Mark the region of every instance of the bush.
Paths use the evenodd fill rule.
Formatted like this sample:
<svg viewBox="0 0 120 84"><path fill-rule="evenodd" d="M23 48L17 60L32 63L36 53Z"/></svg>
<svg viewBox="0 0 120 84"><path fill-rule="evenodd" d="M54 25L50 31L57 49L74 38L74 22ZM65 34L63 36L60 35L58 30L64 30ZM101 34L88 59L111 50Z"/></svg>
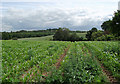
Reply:
<svg viewBox="0 0 120 84"><path fill-rule="evenodd" d="M106 41L106 39L105 35L102 35L102 36L95 39L95 41Z"/></svg>
<svg viewBox="0 0 120 84"><path fill-rule="evenodd" d="M99 37L100 37L104 34L102 30L101 32L100 30L96 32L93 32L91 36L91 40L93 40L93 41ZM104 38L104 37L105 36L101 37Z"/></svg>
<svg viewBox="0 0 120 84"><path fill-rule="evenodd" d="M95 39L97 41L109 41L117 39L113 36L115 35L103 35Z"/></svg>
<svg viewBox="0 0 120 84"><path fill-rule="evenodd" d="M108 35L106 36L107 40L108 41L115 40L115 37L112 35Z"/></svg>

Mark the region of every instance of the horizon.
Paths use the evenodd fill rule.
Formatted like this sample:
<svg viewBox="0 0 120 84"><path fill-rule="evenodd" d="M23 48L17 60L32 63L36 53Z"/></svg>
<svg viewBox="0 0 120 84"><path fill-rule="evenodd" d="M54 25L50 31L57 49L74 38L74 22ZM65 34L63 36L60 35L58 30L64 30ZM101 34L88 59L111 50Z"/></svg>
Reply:
<svg viewBox="0 0 120 84"><path fill-rule="evenodd" d="M53 1L47 0L43 0L45 1L39 0L28 0L17 0L19 1L11 0L4 0L3 2L2 0L2 5L0 6L0 10L2 13L0 16L2 19L2 23L0 24L2 29L1 31L9 31L30 30L45 30L51 28L55 28L64 27L68 28L73 31L79 30L80 31L87 31L94 27L95 27L99 30L101 30L101 25L103 22L112 18L114 12L118 10L118 1L120 0L96 0L98 1L92 0L88 0L90 1L84 0L85 1L79 0L66 0L62 1L52 0ZM22 2L19 2L20 1ZM25 1L27 2L24 2Z"/></svg>

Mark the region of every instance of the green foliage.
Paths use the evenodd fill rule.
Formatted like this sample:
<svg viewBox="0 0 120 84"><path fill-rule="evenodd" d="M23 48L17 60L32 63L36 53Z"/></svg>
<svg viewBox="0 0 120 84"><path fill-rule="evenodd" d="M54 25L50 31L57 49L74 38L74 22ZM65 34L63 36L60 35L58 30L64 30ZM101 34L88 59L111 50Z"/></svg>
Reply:
<svg viewBox="0 0 120 84"><path fill-rule="evenodd" d="M11 39L11 35L7 32L3 32L2 35L2 39L5 40Z"/></svg>
<svg viewBox="0 0 120 84"><path fill-rule="evenodd" d="M40 30L36 31L30 31L20 30L22 31L12 32L2 32L2 38L3 40L7 40L17 38L25 38L36 37L40 37L44 36L53 35L55 31L44 30L38 31Z"/></svg>
<svg viewBox="0 0 120 84"><path fill-rule="evenodd" d="M2 33L0 31L0 40L2 40Z"/></svg>
<svg viewBox="0 0 120 84"><path fill-rule="evenodd" d="M111 27L111 22L113 21L109 20L107 21L105 21L101 26L104 31L110 31Z"/></svg>
<svg viewBox="0 0 120 84"><path fill-rule="evenodd" d="M112 19L111 25L111 29L110 29L112 33L118 36L120 36L120 11L118 11L114 13L114 17Z"/></svg>
<svg viewBox="0 0 120 84"><path fill-rule="evenodd" d="M71 34L70 35L69 29L65 28L59 28L55 34L54 33L53 40L64 41L76 41L82 40L84 39L80 38L79 37L75 32Z"/></svg>
<svg viewBox="0 0 120 84"><path fill-rule="evenodd" d="M117 40L114 35L102 35L94 39L96 41L110 41Z"/></svg>
<svg viewBox="0 0 120 84"><path fill-rule="evenodd" d="M68 52L67 55L66 55L64 60L61 64L61 66L59 70L54 70L52 75L49 76L49 78L48 76L46 80L50 82L48 83L59 83L59 84L63 83L67 83L71 84L73 83L78 84L92 82L92 83L97 82L107 82L106 78L102 73L102 71L99 65L96 60L93 56L90 56L90 54L87 48L85 48L85 45L82 43L78 43L74 42L76 43L71 44L71 47ZM84 55L85 53L86 55L86 56ZM84 46L84 50L83 49Z"/></svg>
<svg viewBox="0 0 120 84"><path fill-rule="evenodd" d="M112 20L105 21L101 26L104 31L108 31L115 35L116 36L120 36L120 11L118 10L119 11L115 12L113 17Z"/></svg>
<svg viewBox="0 0 120 84"><path fill-rule="evenodd" d="M98 60L102 61L100 62L103 63L103 64L107 69L108 70L112 73L112 75L118 79L119 82L120 80L120 51L119 42L90 42L86 44L90 50L93 54L91 54L95 56L99 59Z"/></svg>
<svg viewBox="0 0 120 84"><path fill-rule="evenodd" d="M92 33L91 40L96 41L110 41L117 40L120 39L116 37L112 34L105 34L105 32L99 30L99 31Z"/></svg>
<svg viewBox="0 0 120 84"><path fill-rule="evenodd" d="M34 41L15 41L11 40L9 41L2 41L2 75L3 73L2 80L4 82L12 82L10 81L17 82L22 81L31 82L31 80L29 80L31 74L33 73L39 75L41 75L42 72L48 71L51 67L47 67L53 65L57 60L59 57L59 55L61 55L68 44L69 43L61 42L50 42L42 41L44 42ZM27 70L30 73L26 73ZM24 74L24 77L22 77L22 74ZM37 73L39 71L40 72L39 74ZM35 71L37 70L37 72ZM33 77L32 79L34 79Z"/></svg>
<svg viewBox="0 0 120 84"><path fill-rule="evenodd" d="M79 37L76 33L72 33L69 38L70 41L79 41Z"/></svg>
<svg viewBox="0 0 120 84"><path fill-rule="evenodd" d="M104 35L101 36L94 39L96 41L107 41L106 36Z"/></svg>
<svg viewBox="0 0 120 84"><path fill-rule="evenodd" d="M87 32L86 37L88 41L92 40L92 34L93 32L97 32L97 28L93 28Z"/></svg>
<svg viewBox="0 0 120 84"><path fill-rule="evenodd" d="M94 32L92 33L91 38L93 40L97 39L97 38L102 36L104 33L105 32L98 30L100 31Z"/></svg>
<svg viewBox="0 0 120 84"><path fill-rule="evenodd" d="M10 40L6 41L2 41L2 81L5 82L36 82L55 83L74 83L78 84L91 82L90 83L102 82L100 83L109 82L107 78L103 73L99 63L96 58L98 58L105 67L111 72L113 76L120 80L120 61L119 63L120 57L120 51L119 42L96 42L98 41L91 42L93 41L85 42L68 42L48 41L40 41L42 42L36 41L29 41ZM60 65L59 69L58 69L54 66L60 57L64 52L64 51L68 46L70 44L70 48L66 54ZM43 73L46 72L51 72L48 76L44 76L46 80L43 79Z"/></svg>
<svg viewBox="0 0 120 84"><path fill-rule="evenodd" d="M53 40L66 41L68 40L70 35L69 34L69 30L66 28L59 28L55 34L54 33Z"/></svg>

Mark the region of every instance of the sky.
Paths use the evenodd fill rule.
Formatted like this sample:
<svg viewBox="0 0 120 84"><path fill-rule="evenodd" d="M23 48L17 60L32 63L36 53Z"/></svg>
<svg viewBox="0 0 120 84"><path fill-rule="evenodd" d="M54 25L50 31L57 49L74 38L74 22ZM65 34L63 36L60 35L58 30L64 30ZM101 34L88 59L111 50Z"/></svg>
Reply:
<svg viewBox="0 0 120 84"><path fill-rule="evenodd" d="M112 18L114 13L114 12L118 10L118 1L120 0L2 0L0 6L0 20L1 18L0 25L0 31L9 31L28 30L39 30L43 29L54 28L65 27L70 29L71 30L79 30L84 31L89 30L94 27L101 29L101 25L103 22L108 20Z"/></svg>

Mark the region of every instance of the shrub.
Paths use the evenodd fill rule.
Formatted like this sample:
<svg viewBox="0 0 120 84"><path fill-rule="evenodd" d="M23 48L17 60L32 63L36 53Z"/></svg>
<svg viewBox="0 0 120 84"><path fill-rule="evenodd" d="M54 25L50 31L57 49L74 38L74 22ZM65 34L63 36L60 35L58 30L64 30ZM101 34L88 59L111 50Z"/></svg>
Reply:
<svg viewBox="0 0 120 84"><path fill-rule="evenodd" d="M117 39L113 36L115 35L103 35L95 39L97 41L109 41Z"/></svg>

